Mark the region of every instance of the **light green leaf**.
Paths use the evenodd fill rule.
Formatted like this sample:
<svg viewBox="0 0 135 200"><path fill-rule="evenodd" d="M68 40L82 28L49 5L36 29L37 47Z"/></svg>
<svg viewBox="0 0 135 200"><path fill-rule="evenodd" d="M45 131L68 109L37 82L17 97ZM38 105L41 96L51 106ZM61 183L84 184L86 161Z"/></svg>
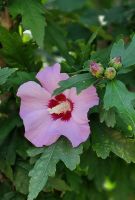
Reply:
<svg viewBox="0 0 135 200"><path fill-rule="evenodd" d="M93 127L92 142L92 146L94 151L96 151L97 155L102 158L104 159L109 156L110 152L112 152L118 156L123 159L128 163L133 162L135 163L135 140L127 138L119 132L111 129L109 129L99 125L97 127L97 125Z"/></svg>
<svg viewBox="0 0 135 200"><path fill-rule="evenodd" d="M130 125L132 133L135 134L135 111L133 107L132 102L135 98L135 94L131 92L129 92L125 86L121 81L115 80L113 81L108 82L106 89L105 95L104 98L104 108L105 110L109 110L110 108L115 107L116 108L118 113L120 117L127 126L127 130Z"/></svg>
<svg viewBox="0 0 135 200"><path fill-rule="evenodd" d="M76 75L74 76L69 78L69 79L62 81L59 82L60 88L56 89L53 94L53 95L57 95L61 93L67 89L69 89L73 87L76 87L77 91L77 93L80 93L82 90L87 88L94 83L95 79L89 74L91 73L84 73L86 74L82 74Z"/></svg>
<svg viewBox="0 0 135 200"><path fill-rule="evenodd" d="M61 160L62 160L66 166L68 168L71 170L75 169L76 165L79 164L80 160L79 154L83 153L82 152L82 146L80 146L77 148L72 148L71 144L68 141L64 140L59 140L54 144L49 147L45 148L44 147L44 151L41 156L37 161L35 164L34 168L30 171L29 176L31 177L30 181L29 190L28 200L32 200L36 198L38 194L43 188L45 186L48 179L48 177L56 175L55 174L56 169L56 165L60 159Z"/></svg>
<svg viewBox="0 0 135 200"><path fill-rule="evenodd" d="M0 85L4 84L7 80L9 76L10 76L18 69L13 68L11 69L6 67L4 68L0 68Z"/></svg>
<svg viewBox="0 0 135 200"><path fill-rule="evenodd" d="M135 36L133 36L132 40L129 45L125 48L124 43L124 41L122 39L115 43L114 44L111 51L110 57L111 59L118 56L121 56L122 64L123 64L123 68L126 68L135 65L135 58L134 54L135 44ZM128 72L128 69L121 69L123 70L119 72L121 73L124 72ZM130 68L129 70L131 70Z"/></svg>
<svg viewBox="0 0 135 200"><path fill-rule="evenodd" d="M13 0L15 1L10 0L9 8L12 15L15 17L19 14L23 15L22 16L22 20L23 26L27 29L31 30L32 32L33 37L36 41L39 46L43 48L43 44L45 31L45 23L44 10L42 4L37 0L22 0L24 1L17 0Z"/></svg>

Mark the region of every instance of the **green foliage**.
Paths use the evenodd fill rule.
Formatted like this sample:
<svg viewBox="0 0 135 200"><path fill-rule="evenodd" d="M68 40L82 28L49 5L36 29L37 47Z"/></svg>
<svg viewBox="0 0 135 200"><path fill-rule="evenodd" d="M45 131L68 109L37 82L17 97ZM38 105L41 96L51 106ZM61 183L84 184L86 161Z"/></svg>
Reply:
<svg viewBox="0 0 135 200"><path fill-rule="evenodd" d="M27 0L23 1L15 0L14 1L10 0L9 3L9 7L11 14L15 17L19 14L23 15L22 16L22 23L26 30L27 29L28 29L32 31L33 38L34 38L40 47L43 47L44 36L45 32L45 22L44 11L43 7L40 3L40 1L36 0ZM36 31L39 30L41 31Z"/></svg>
<svg viewBox="0 0 135 200"><path fill-rule="evenodd" d="M123 122L127 124L127 130L129 126L131 127L131 131L134 135L135 133L135 111L132 103L135 98L135 94L128 91L125 86L122 82L118 81L114 80L116 81L112 81L107 84L106 90L104 98L104 108L105 110L109 110L110 108L115 107L118 111L119 116L122 118ZM127 96L128 96L128 98L124 98ZM113 96L111 95L112 93L113 95Z"/></svg>
<svg viewBox="0 0 135 200"><path fill-rule="evenodd" d="M21 38L18 33L14 32L10 32L5 29L6 28L0 27L0 41L2 45L2 49L1 47L0 52L1 56L3 56L6 63L8 65L11 67L22 68L28 68L28 70L31 66L32 64L33 66L35 65L33 60L34 54L34 47L31 46L33 45L26 46L28 45L24 45L21 39Z"/></svg>
<svg viewBox="0 0 135 200"><path fill-rule="evenodd" d="M4 67L6 68L1 69L3 68L0 68L0 85L4 84L7 80L9 76L12 76L10 75L16 71L16 69L12 69L8 68Z"/></svg>
<svg viewBox="0 0 135 200"><path fill-rule="evenodd" d="M73 87L76 87L78 93L80 93L82 90L87 88L94 83L95 79L89 74L91 73L86 73L84 74L76 75L64 81L61 81L59 82L60 88L56 89L53 94L53 95L57 95L63 92L64 90L69 89Z"/></svg>
<svg viewBox="0 0 135 200"><path fill-rule="evenodd" d="M79 154L83 153L82 152L82 147L75 148L73 149L70 144L66 141L62 140L59 140L58 142L54 144L47 148L41 150L43 151L43 152L40 158L39 158L35 164L34 168L30 171L29 176L31 177L30 181L29 192L28 200L32 200L36 198L39 192L42 190L46 183L49 176L54 176L55 174L56 169L56 165L60 159L61 160L62 160L66 166L68 168L71 170L75 169L76 165L80 163ZM38 153L42 153L40 152L38 151Z"/></svg>
<svg viewBox="0 0 135 200"><path fill-rule="evenodd" d="M7 200L72 200L135 200L135 72L135 58L134 54L135 44L134 28L135 26L135 6L134 1L100 0L93 1L83 0L78 0L74 1L70 0L10 0L6 1L0 0L0 200ZM88 112L88 118L90 126L91 134L87 141L76 148L73 148L67 139L61 138L51 146L39 148L34 147L24 136L24 128L23 121L19 118L20 100L16 95L18 89L20 85L28 81L36 81L36 75L38 71L48 65L52 65L57 62L61 64L61 71L70 75L67 80L59 82L59 87L54 91L53 95L57 95L74 86L77 90L78 94L85 89L94 84L97 90L100 102L99 106L95 107ZM105 78L105 74L98 78L92 76L89 69L91 60L102 64L105 72L109 65L111 59L121 56L122 67L117 72L115 79L112 81ZM29 36L28 30L31 31L32 36Z"/></svg>
<svg viewBox="0 0 135 200"><path fill-rule="evenodd" d="M95 126L93 130L92 145L94 151L96 151L97 155L102 158L104 159L109 156L110 152L111 151L129 163L131 162L135 162L135 156L134 158L135 151L134 147L135 143L135 141L132 139L127 138L124 136L119 132L115 130L107 129L106 127L106 129L101 126ZM100 131L100 135L99 133Z"/></svg>
<svg viewBox="0 0 135 200"><path fill-rule="evenodd" d="M129 68L127 67L133 66L132 69L134 69L135 61L134 53L135 43L135 36L133 36L132 40L129 45L125 48L124 43L124 41L122 39L120 40L116 43L115 42L112 48L110 57L113 58L117 56L121 56L122 63L124 68ZM128 70L132 70L130 69L123 69L122 72L124 72Z"/></svg>

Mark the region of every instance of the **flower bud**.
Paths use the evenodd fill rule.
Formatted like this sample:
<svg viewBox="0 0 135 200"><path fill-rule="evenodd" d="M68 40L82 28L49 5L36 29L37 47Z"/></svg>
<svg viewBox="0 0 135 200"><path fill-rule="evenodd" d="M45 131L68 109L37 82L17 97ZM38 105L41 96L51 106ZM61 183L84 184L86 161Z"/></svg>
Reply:
<svg viewBox="0 0 135 200"><path fill-rule="evenodd" d="M115 57L109 62L109 66L112 67L113 67L117 70L121 68L122 66L121 57L119 56L120 57Z"/></svg>
<svg viewBox="0 0 135 200"><path fill-rule="evenodd" d="M112 67L108 67L110 68L106 68L105 73L106 74L104 74L106 78L110 80L114 79L116 75L116 70Z"/></svg>
<svg viewBox="0 0 135 200"><path fill-rule="evenodd" d="M104 69L102 65L102 64L94 62L93 61L90 65L90 71L92 75L98 78L101 77L104 71Z"/></svg>

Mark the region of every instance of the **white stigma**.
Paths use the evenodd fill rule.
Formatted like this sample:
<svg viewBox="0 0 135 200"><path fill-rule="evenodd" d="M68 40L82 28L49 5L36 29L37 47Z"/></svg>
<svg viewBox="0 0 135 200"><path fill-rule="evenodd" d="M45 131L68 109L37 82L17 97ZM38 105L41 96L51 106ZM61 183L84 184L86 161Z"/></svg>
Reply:
<svg viewBox="0 0 135 200"><path fill-rule="evenodd" d="M66 113L67 111L71 111L71 106L69 101L65 101L61 103L60 104L55 106L55 107L52 108L48 108L48 110L50 114L57 114Z"/></svg>

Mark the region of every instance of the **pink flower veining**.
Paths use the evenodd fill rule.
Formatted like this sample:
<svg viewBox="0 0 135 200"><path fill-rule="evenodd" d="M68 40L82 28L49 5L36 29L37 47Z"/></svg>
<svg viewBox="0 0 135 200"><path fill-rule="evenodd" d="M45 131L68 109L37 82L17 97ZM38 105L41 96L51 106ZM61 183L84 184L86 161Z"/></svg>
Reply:
<svg viewBox="0 0 135 200"><path fill-rule="evenodd" d="M52 94L55 89L59 87L58 83L62 80L65 80L69 78L66 73L60 73L60 64L56 64L51 67L47 67L39 72L36 77L41 83L42 87L34 81L30 81L23 84L19 87L17 94L21 99L20 115L23 121L25 128L25 137L33 144L38 147L46 146L50 145L58 140L58 138L62 135L69 139L73 147L77 146L81 143L87 140L90 133L90 129L87 117L87 113L90 108L99 104L99 99L96 92L96 88L92 86L84 90L77 96L76 88L72 88L65 91L62 94L52 97Z"/></svg>

